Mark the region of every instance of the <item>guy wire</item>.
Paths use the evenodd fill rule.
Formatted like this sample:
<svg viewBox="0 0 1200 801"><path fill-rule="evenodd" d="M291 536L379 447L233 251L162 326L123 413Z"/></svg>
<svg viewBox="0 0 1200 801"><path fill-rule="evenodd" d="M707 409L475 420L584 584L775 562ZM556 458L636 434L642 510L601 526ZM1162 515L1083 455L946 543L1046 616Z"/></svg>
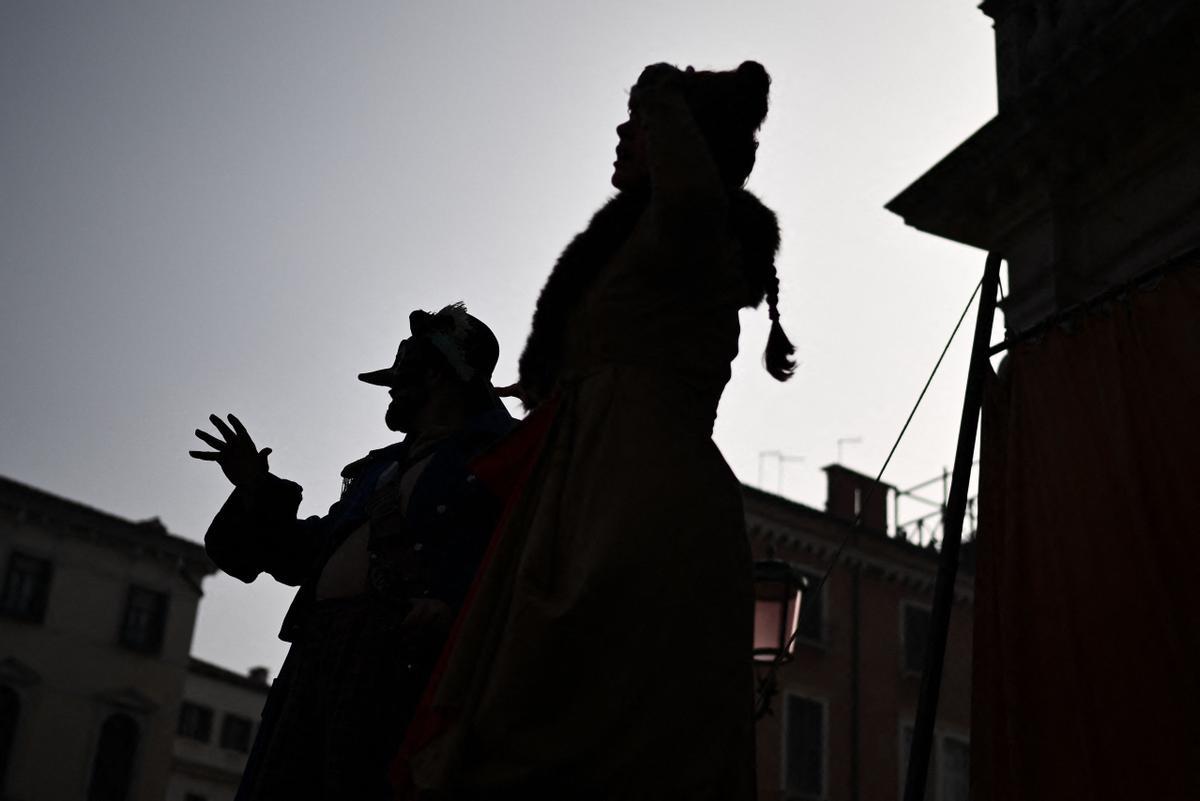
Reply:
<svg viewBox="0 0 1200 801"><path fill-rule="evenodd" d="M851 528L843 537L816 586L804 589L804 596L821 590L837 564L849 541L862 525L863 513L872 497L929 388L954 339L978 294L983 282L982 277L975 287L899 433L861 504ZM766 676L759 682L758 691L760 698L757 716L762 717L770 698L764 693L774 693L775 676L785 653L789 652L799 634L798 628L790 637L785 647L779 652L771 663Z"/></svg>

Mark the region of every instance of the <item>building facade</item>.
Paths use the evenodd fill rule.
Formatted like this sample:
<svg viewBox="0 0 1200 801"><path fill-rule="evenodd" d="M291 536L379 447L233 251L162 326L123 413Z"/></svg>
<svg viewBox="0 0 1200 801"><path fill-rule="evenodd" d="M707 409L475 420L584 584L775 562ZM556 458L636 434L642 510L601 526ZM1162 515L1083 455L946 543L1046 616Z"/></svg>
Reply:
<svg viewBox="0 0 1200 801"><path fill-rule="evenodd" d="M267 668L253 668L247 676L192 657L187 673L179 715L167 801L233 801L269 688Z"/></svg>
<svg viewBox="0 0 1200 801"><path fill-rule="evenodd" d="M762 801L817 799L825 801L886 801L900 799L925 652L938 556L935 545L919 545L887 531L887 505L892 488L842 467L828 467L828 508L823 512L750 487L744 488L748 526L756 559L780 559L799 568L811 586L803 603L794 658L780 669L771 713L758 723L759 797ZM966 801L969 773L972 575L967 570L960 572L948 643L928 795L929 801ZM820 581L844 541L845 545L823 586ZM853 521L861 510L864 524L856 528Z"/></svg>
<svg viewBox="0 0 1200 801"><path fill-rule="evenodd" d="M1196 736L1200 694L1200 573L1197 534L1200 430L1194 419L1200 404L1200 61L1200 5L1191 0L986 0L979 6L995 25L999 113L887 204L911 226L1003 257L1007 264L1005 360L986 383L981 424L980 503L973 692L973 793L975 799L1200 799L1200 737Z"/></svg>
<svg viewBox="0 0 1200 801"><path fill-rule="evenodd" d="M265 668L239 674L188 655L203 577L215 571L199 545L168 534L157 521L134 523L5 479L0 479L0 762L0 798L16 801L163 801L230 801L235 795L269 687ZM937 554L933 545L919 545L887 531L887 499L892 489L842 467L829 467L828 508L823 512L750 487L745 488L747 521L756 558L784 560L798 567L810 581L793 660L781 669L771 712L757 725L760 799L885 800L899 797L924 655ZM971 576L962 576L951 626L929 801L965 800L968 769ZM845 540L828 580L818 588L820 578ZM852 524L860 510L864 525Z"/></svg>
<svg viewBox="0 0 1200 801"><path fill-rule="evenodd" d="M1008 291L1001 305L1010 334L1027 331L1043 321L1184 255L1194 262L1200 239L1200 152L1194 132L1199 121L1200 7L1189 0L985 0L979 8L994 21L999 109L997 115L887 204L887 208L921 231L1002 255L1007 263Z"/></svg>
<svg viewBox="0 0 1200 801"><path fill-rule="evenodd" d="M202 579L216 570L199 545L168 533L158 520L132 522L0 477L0 797L14 801L64 801L97 800L162 801L166 793Z"/></svg>

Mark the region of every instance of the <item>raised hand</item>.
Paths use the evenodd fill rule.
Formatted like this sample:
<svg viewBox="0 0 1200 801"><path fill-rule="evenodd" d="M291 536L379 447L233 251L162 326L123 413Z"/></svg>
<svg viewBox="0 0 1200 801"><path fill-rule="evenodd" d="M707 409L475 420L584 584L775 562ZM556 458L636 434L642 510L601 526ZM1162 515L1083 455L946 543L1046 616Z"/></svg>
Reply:
<svg viewBox="0 0 1200 801"><path fill-rule="evenodd" d="M630 110L643 110L647 103L653 104L661 100L666 94L683 93L685 87L686 73L671 65L662 62L645 67L634 86L630 89Z"/></svg>
<svg viewBox="0 0 1200 801"><path fill-rule="evenodd" d="M210 415L209 420L224 440L211 435L200 429L196 429L195 435L215 450L211 451L189 451L189 455L200 460L217 462L227 478L236 488L251 485L269 471L268 458L270 447L259 451L243 425L234 415L228 414L229 426L216 415Z"/></svg>
<svg viewBox="0 0 1200 801"><path fill-rule="evenodd" d="M684 73L675 66L661 62L645 67L637 80L634 89L642 92L665 88L680 88Z"/></svg>

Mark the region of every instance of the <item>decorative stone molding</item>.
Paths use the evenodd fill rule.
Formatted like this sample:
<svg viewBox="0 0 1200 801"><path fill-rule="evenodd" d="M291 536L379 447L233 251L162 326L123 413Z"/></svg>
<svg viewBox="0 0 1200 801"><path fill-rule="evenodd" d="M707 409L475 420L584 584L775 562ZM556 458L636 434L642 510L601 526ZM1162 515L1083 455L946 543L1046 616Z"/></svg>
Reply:
<svg viewBox="0 0 1200 801"><path fill-rule="evenodd" d="M96 699L103 703L131 713L146 715L152 714L158 709L159 705L136 688L127 687L96 693Z"/></svg>
<svg viewBox="0 0 1200 801"><path fill-rule="evenodd" d="M1060 310L1082 302L1195 242L1196 207L1200 201L1200 148L1194 135L1200 124L1200 5L1191 0L1063 2L1056 0L989 0L982 9L996 20L1000 113L885 206L918 230L1004 255L1009 267L1008 297L1003 307L1009 330L1023 330ZM1005 29L1033 10L1042 26L1054 26L1058 39L1045 57L1023 52L1018 66L1006 64L1006 48L1014 42L1027 49L1035 46L1031 33Z"/></svg>

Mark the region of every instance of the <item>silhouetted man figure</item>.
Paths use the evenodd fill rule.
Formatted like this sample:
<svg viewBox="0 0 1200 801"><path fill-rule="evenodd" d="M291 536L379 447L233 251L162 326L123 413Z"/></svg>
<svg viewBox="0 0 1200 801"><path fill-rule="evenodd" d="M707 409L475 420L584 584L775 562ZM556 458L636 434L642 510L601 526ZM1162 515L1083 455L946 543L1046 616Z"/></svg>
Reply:
<svg viewBox="0 0 1200 801"><path fill-rule="evenodd" d="M401 343L393 366L358 376L361 381L390 388L386 426L407 435L403 441L372 452L343 469L343 494L325 516L296 519L302 488L268 472L268 448L259 451L238 418L209 417L222 439L197 429L196 435L215 449L190 455L218 463L235 488L206 533L205 544L212 559L226 572L248 583L264 571L282 583L300 587L279 636L293 645L265 704L263 718L238 794L238 801L289 799L389 799L386 771L474 574L499 513L498 503L470 473L469 461L515 425L490 386L499 346L490 330L457 303L434 314L415 310L410 316L411 337Z"/></svg>

